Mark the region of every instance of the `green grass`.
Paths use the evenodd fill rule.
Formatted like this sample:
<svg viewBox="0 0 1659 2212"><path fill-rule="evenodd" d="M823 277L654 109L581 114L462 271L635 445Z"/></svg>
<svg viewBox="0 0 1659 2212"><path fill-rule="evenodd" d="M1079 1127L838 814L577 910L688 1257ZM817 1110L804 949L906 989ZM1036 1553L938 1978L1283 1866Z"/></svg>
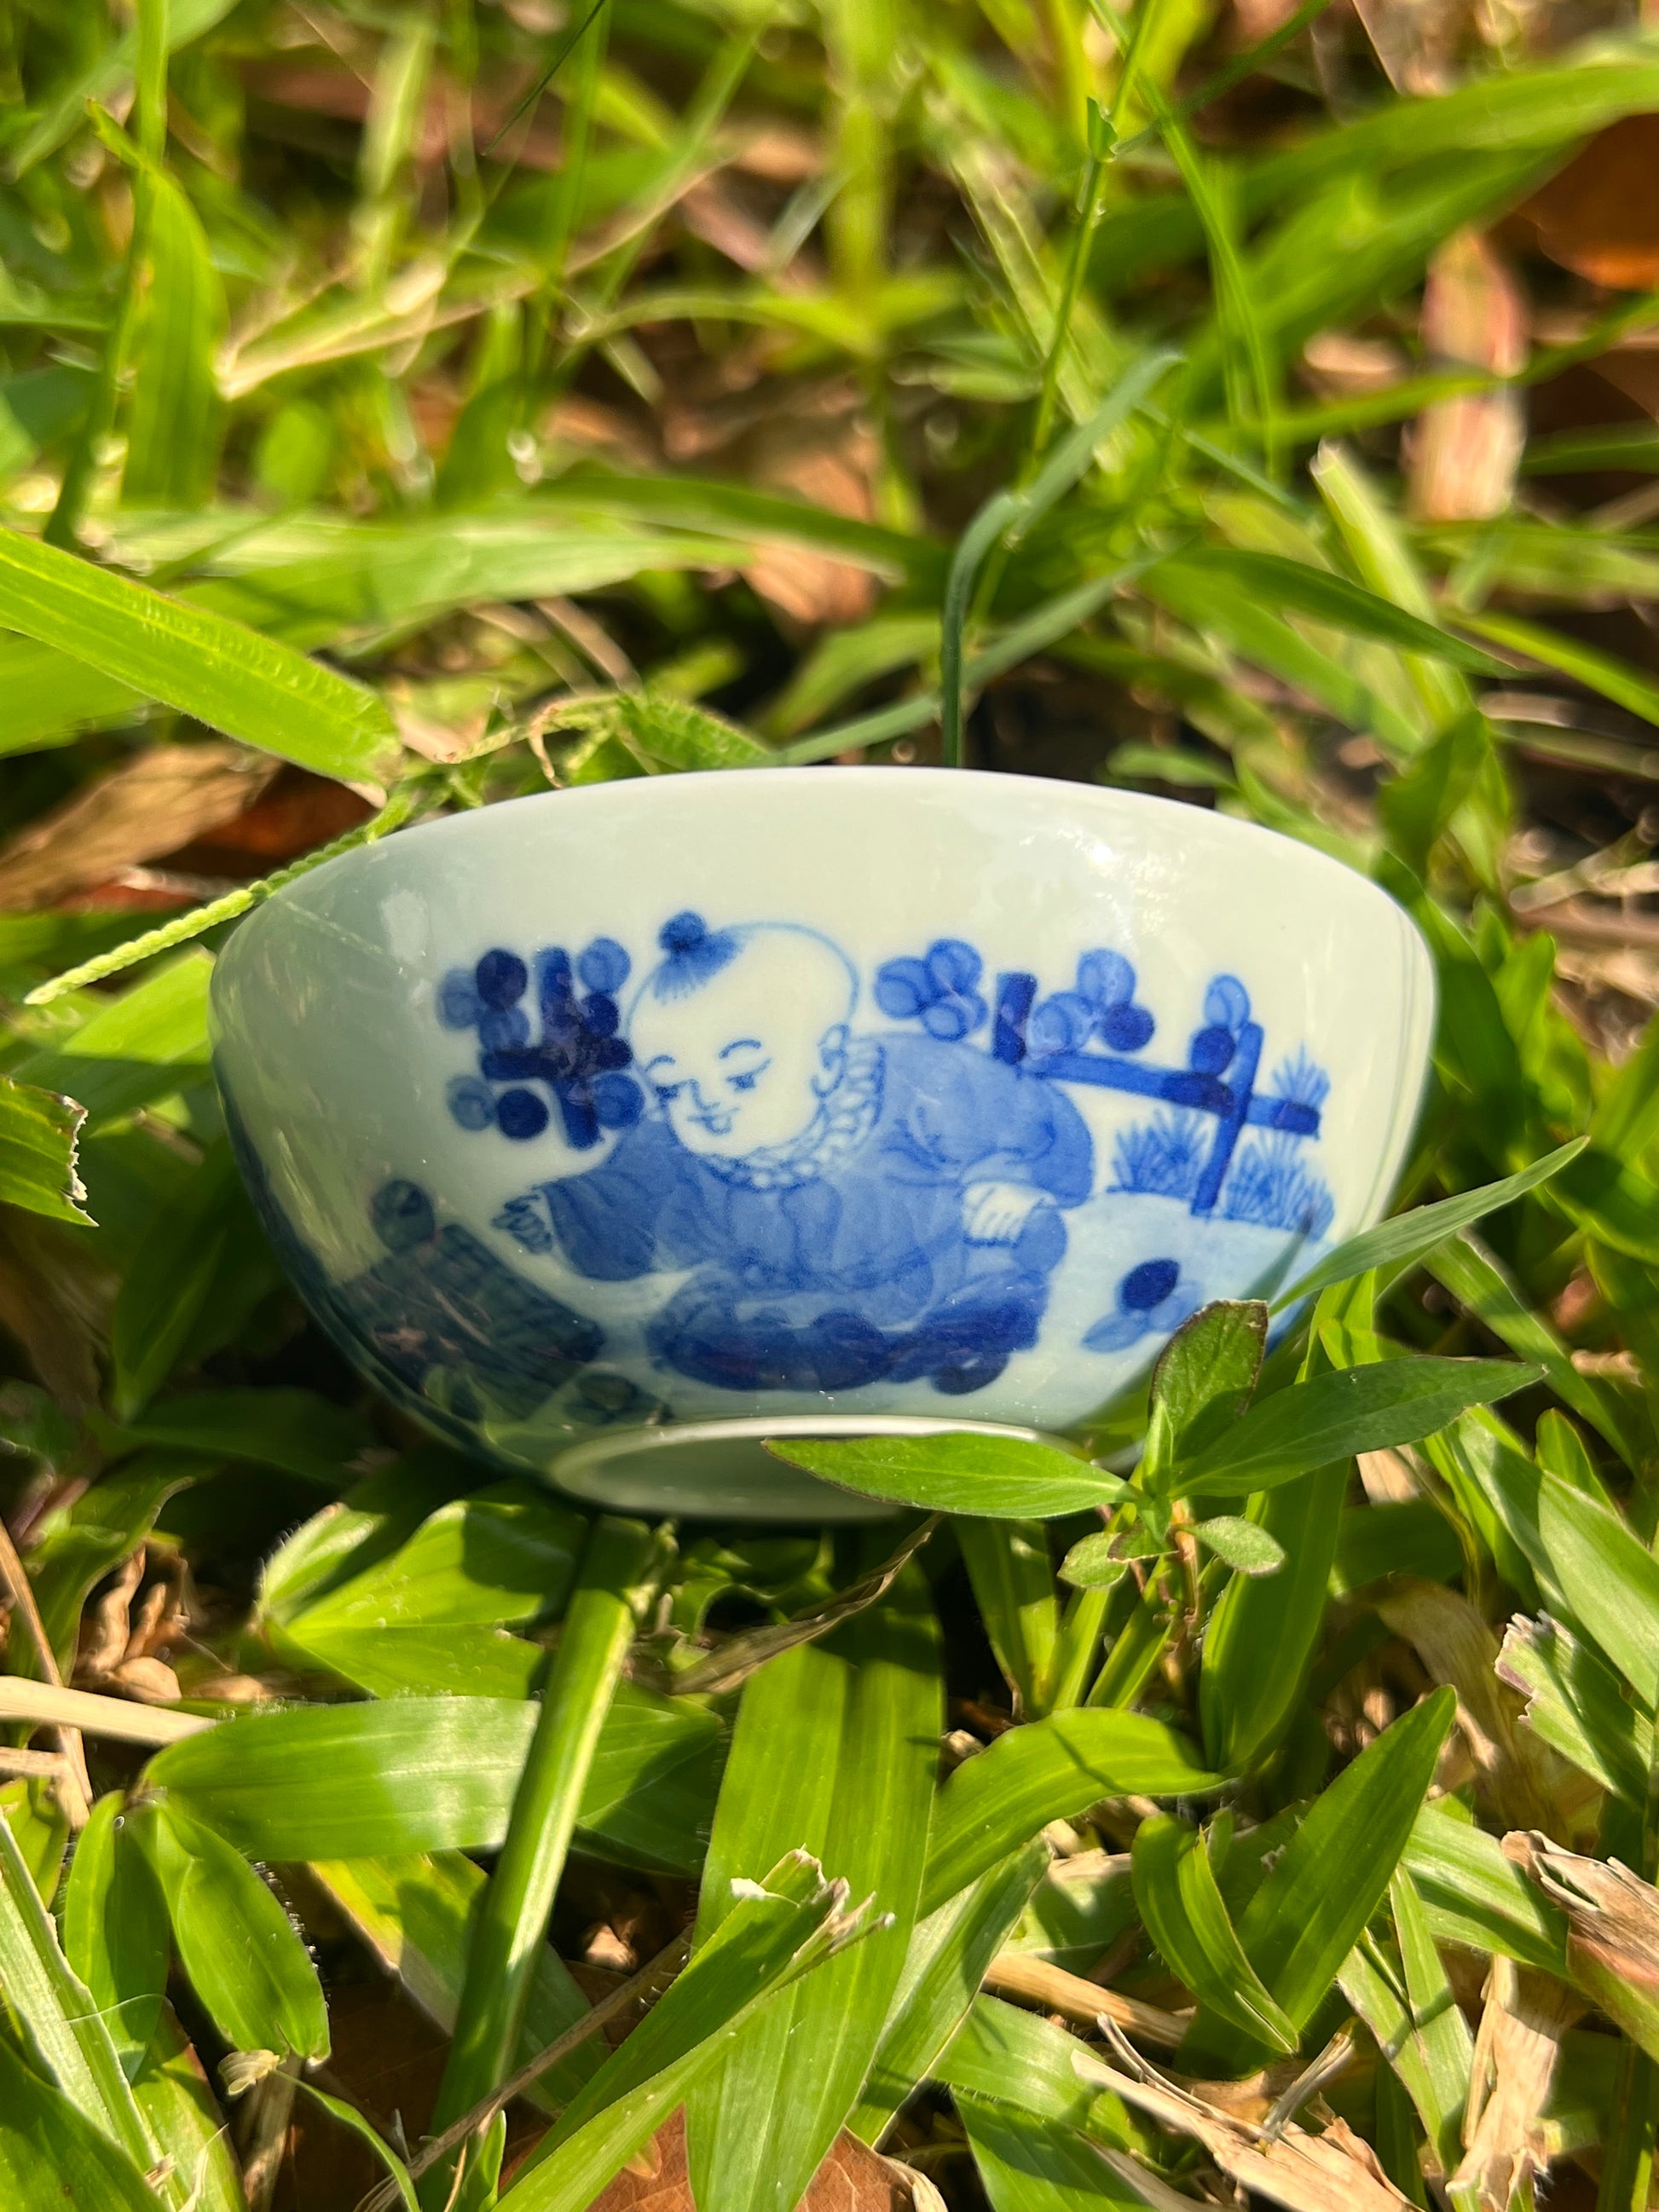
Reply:
<svg viewBox="0 0 1659 2212"><path fill-rule="evenodd" d="M789 2212L843 2127L926 2178L954 2212L1054 2212L1285 2189L1238 2114L1324 2136L1324 2198L1381 2200L1340 2120L1412 2203L1505 2212L1513 2196L1643 2212L1659 2099L1650 1960L1659 1933L1659 1063L1651 433L1585 410L1583 368L1659 313L1531 255L1514 212L1607 124L1659 107L1659 45L1617 9L1583 48L1463 44L1437 97L1396 95L1350 14L1310 5L1251 52L1234 16L1161 0L829 4L368 5L20 0L0 39L0 1501L12 1532L0 1726L0 2197L10 2207L393 2203L580 2211L683 2106L700 2212ZM1127 784L1265 823L1371 874L1416 916L1437 962L1444 1018L1396 1221L1322 1266L1312 1312L1263 1364L1259 1309L1207 1309L1112 1443L1147 1447L1133 1480L1018 1444L791 1446L899 1506L878 1536L599 1522L441 1449L362 1389L303 1317L237 1188L206 1066L208 961L239 915L321 854L440 813L570 784L855 754ZM1546 331L1507 380L1425 346L1421 302L1469 228L1499 239ZM1424 493L1426 409L1520 410L1515 464L1437 505ZM420 2038L439 2045L404 2135L368 2061ZM1532 2022L1550 2063L1518 2089L1516 2018ZM1197 2118L1131 2057L1200 2084Z"/></svg>

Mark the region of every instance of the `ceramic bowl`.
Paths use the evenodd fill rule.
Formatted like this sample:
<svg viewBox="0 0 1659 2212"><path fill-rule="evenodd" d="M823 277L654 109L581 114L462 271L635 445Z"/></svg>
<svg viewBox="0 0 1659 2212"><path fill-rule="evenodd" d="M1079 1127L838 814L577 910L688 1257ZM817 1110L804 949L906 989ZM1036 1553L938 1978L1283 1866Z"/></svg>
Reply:
<svg viewBox="0 0 1659 2212"><path fill-rule="evenodd" d="M235 932L214 978L215 1064L243 1173L298 1286L349 1356L380 1386L453 1441L618 1508L818 1518L868 1510L763 1453L763 1437L991 1426L1079 1438L1200 1305L1281 1279L1382 1213L1413 1128L1434 1023L1432 969L1413 925L1371 884L1308 847L1194 807L1066 782L921 769L827 768L665 776L535 797L447 819L331 861L277 895Z"/></svg>

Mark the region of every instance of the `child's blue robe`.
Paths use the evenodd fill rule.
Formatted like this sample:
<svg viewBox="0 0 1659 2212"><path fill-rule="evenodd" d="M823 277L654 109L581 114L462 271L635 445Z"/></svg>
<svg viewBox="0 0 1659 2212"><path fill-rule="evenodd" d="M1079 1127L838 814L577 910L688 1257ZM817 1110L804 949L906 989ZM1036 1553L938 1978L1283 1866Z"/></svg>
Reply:
<svg viewBox="0 0 1659 2212"><path fill-rule="evenodd" d="M854 1147L780 1186L757 1188L739 1162L714 1164L684 1149L663 1119L649 1118L626 1133L599 1169L541 1185L531 1200L514 1201L501 1222L532 1249L559 1246L580 1273L605 1280L696 1268L647 1331L653 1354L669 1369L731 1389L848 1389L873 1381L926 1379L955 1395L992 1382L1012 1352L1036 1343L1052 1271L1066 1247L1059 1209L1081 1203L1091 1188L1092 1146L1085 1121L1060 1089L969 1046L898 1034L863 1042L878 1091L867 1131ZM988 1181L1026 1186L1044 1195L1012 1244L973 1243L963 1228L963 1191Z"/></svg>

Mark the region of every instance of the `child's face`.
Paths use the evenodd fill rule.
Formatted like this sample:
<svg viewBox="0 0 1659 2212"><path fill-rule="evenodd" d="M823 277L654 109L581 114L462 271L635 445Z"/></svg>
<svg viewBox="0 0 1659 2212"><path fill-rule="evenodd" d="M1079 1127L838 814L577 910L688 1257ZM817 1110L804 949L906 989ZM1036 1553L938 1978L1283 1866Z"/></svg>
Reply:
<svg viewBox="0 0 1659 2212"><path fill-rule="evenodd" d="M822 997L785 946L762 940L747 946L728 967L686 996L665 1002L643 998L635 1012L630 1036L636 1065L663 1103L674 1133L687 1150L703 1155L732 1159L788 1143L809 1128L839 1069L844 1029L813 1019L819 1009L801 1004Z"/></svg>

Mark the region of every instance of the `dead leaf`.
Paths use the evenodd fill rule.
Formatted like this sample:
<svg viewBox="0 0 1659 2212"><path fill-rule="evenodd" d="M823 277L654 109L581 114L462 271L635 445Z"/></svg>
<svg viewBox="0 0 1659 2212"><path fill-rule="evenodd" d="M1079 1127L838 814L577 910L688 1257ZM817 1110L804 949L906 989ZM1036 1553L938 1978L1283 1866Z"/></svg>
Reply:
<svg viewBox="0 0 1659 2212"><path fill-rule="evenodd" d="M1453 2203L1463 2212L1504 2212L1512 2201L1532 2202L1534 2181L1548 2169L1542 2118L1560 2051L1560 2038L1583 2013L1583 2002L1555 1979L1499 1956L1493 1959L1473 2061L1469 2100L1464 2120L1465 2155L1447 2186Z"/></svg>
<svg viewBox="0 0 1659 2212"><path fill-rule="evenodd" d="M1659 195L1654 186L1659 171L1659 114L1640 114L1626 117L1596 136L1518 211L1532 226L1540 248L1550 258L1595 283L1641 291L1659 284Z"/></svg>
<svg viewBox="0 0 1659 2212"><path fill-rule="evenodd" d="M984 1976L984 1986L1003 1996L1054 2012L1090 2027L1100 2018L1110 2020L1130 2034L1158 2047L1173 2050L1181 2043L1191 2021L1191 2014L1175 2014L1110 1990L1025 1952L1011 1949L998 1954Z"/></svg>
<svg viewBox="0 0 1659 2212"><path fill-rule="evenodd" d="M840 378L814 386L791 386L763 411L751 393L739 393L723 406L665 403L660 415L665 448L671 461L720 461L769 489L783 491L835 514L867 521L875 514L873 484L879 459L878 444L856 385ZM793 620L807 625L851 624L865 619L875 603L877 583L866 569L804 546L776 544L762 547L742 571L757 593Z"/></svg>
<svg viewBox="0 0 1659 2212"><path fill-rule="evenodd" d="M1415 1649L1433 1681L1450 1685L1457 1693L1457 1719L1482 1787L1501 1820L1516 1827L1533 1827L1550 1815L1563 1770L1555 1757L1531 1731L1521 1728L1525 1702L1496 1672L1500 1656L1499 1639L1478 1611L1462 1595L1440 1583L1415 1580L1390 1588L1376 1608L1390 1630Z"/></svg>
<svg viewBox="0 0 1659 2212"><path fill-rule="evenodd" d="M141 750L16 836L0 852L0 908L29 909L47 906L89 886L104 883L124 869L178 849L240 815L258 798L277 771L276 760L228 743L204 742L198 744L161 744Z"/></svg>
<svg viewBox="0 0 1659 2212"><path fill-rule="evenodd" d="M1334 2116L1319 2135L1291 2124L1274 2136L1262 2125L1221 2113L1137 2060L1134 2072L1109 2065L1080 2046L1073 2055L1073 2069L1085 2081L1115 2091L1126 2102L1173 2131L1200 2142L1218 2169L1239 2186L1296 2212L1403 2212L1409 2201L1388 2180L1369 2145ZM1134 2058L1124 2045L1126 2061Z"/></svg>
<svg viewBox="0 0 1659 2212"><path fill-rule="evenodd" d="M343 784L283 763L267 788L241 811L165 857L174 868L234 875L290 860L342 836L368 817L374 810L368 801Z"/></svg>
<svg viewBox="0 0 1659 2212"><path fill-rule="evenodd" d="M1386 75L1398 93L1425 97L1449 90L1455 52L1468 21L1468 8L1461 0L1355 0L1356 12Z"/></svg>
<svg viewBox="0 0 1659 2212"><path fill-rule="evenodd" d="M1500 390L1455 396L1425 408L1414 424L1410 443L1409 499L1413 511L1425 520L1441 521L1485 520L1504 512L1510 503L1526 434L1524 410L1518 391ZM1480 233L1465 229L1441 246L1430 264L1420 326L1431 357L1507 376L1518 373L1527 358L1528 327L1525 303L1513 275L1493 244Z"/></svg>
<svg viewBox="0 0 1659 2212"><path fill-rule="evenodd" d="M912 2212L913 2198L903 2172L843 2130L809 2187L798 2212ZM697 2212L688 2179L684 2112L677 2112L657 2133L643 2156L615 2179L591 2205L588 2212Z"/></svg>
<svg viewBox="0 0 1659 2212"><path fill-rule="evenodd" d="M131 1601L144 1573L145 1553L141 1545L115 1573L114 1580L85 1613L75 1672L76 1681L84 1686L105 1681L126 1656L131 1632Z"/></svg>
<svg viewBox="0 0 1659 2212"><path fill-rule="evenodd" d="M0 1206L0 1325L25 1352L40 1381L67 1411L77 1414L95 1401L100 1392L95 1347L107 1337L109 1319L118 1283L74 1230L64 1230L20 1208Z"/></svg>
<svg viewBox="0 0 1659 2212"><path fill-rule="evenodd" d="M1374 1505L1408 1502L1421 1494L1421 1486L1408 1461L1397 1450L1387 1449L1358 1455L1358 1469L1368 1501Z"/></svg>
<svg viewBox="0 0 1659 2212"><path fill-rule="evenodd" d="M177 1704L184 1693L173 1669L161 1660L152 1657L139 1657L123 1662L114 1671L111 1681L126 1695L141 1704L163 1705Z"/></svg>
<svg viewBox="0 0 1659 2212"><path fill-rule="evenodd" d="M1569 1852L1537 1832L1505 1836L1504 1855L1523 1869L1568 1918L1568 1964L1577 1987L1650 2056L1659 2058L1659 1892L1614 1859L1605 1862Z"/></svg>

